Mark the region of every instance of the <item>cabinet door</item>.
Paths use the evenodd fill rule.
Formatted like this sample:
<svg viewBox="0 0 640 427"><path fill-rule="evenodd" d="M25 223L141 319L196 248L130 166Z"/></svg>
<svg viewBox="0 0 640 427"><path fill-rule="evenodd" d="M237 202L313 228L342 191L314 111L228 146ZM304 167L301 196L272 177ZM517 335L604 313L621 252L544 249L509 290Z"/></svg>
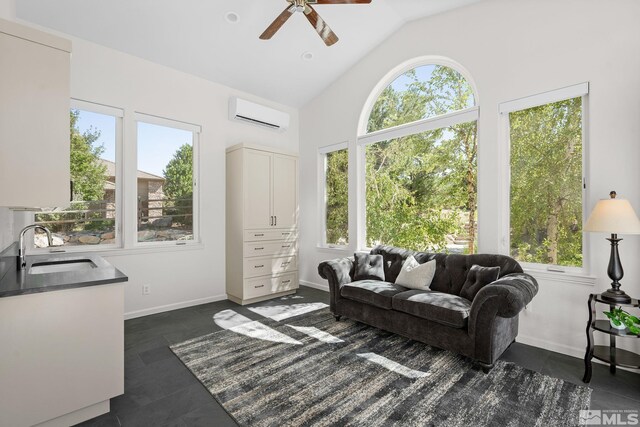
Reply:
<svg viewBox="0 0 640 427"><path fill-rule="evenodd" d="M70 163L69 120L70 86L70 56L67 52L0 32L0 206L29 207L65 207L69 205L70 195Z"/></svg>
<svg viewBox="0 0 640 427"><path fill-rule="evenodd" d="M289 156L273 155L273 186L272 190L273 196L273 214L276 218L276 228L290 228L296 226L297 222L297 212L298 208L297 199L297 159Z"/></svg>
<svg viewBox="0 0 640 427"><path fill-rule="evenodd" d="M244 169L243 173L244 179L244 229L258 229L271 227L271 186L270 182L271 172L271 154L265 152L247 149L244 154Z"/></svg>

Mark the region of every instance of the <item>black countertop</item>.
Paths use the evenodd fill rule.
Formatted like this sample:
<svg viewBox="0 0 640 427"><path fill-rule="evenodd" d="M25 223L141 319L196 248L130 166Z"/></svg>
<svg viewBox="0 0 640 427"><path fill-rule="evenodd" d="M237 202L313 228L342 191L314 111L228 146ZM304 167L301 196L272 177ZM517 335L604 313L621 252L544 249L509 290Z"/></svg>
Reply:
<svg viewBox="0 0 640 427"><path fill-rule="evenodd" d="M49 254L26 256L27 265L25 270L17 270L16 251L9 249L0 254L0 298L36 293L122 282L128 281L128 277L100 256L91 254ZM68 262L76 260L89 260L94 264L95 268L77 271L63 271L38 274L30 274L29 271L34 264L41 265L59 262Z"/></svg>

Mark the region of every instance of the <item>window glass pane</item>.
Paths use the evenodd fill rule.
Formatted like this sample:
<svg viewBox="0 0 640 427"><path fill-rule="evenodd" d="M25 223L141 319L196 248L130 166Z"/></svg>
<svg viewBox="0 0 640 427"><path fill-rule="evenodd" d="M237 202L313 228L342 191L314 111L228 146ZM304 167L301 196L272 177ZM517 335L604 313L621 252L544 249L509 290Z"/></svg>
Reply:
<svg viewBox="0 0 640 427"><path fill-rule="evenodd" d="M582 267L582 98L568 100L510 113L511 163L510 220L510 254L519 261L568 266Z"/></svg>
<svg viewBox="0 0 640 427"><path fill-rule="evenodd" d="M445 251L451 253L476 253L476 222L477 200L476 192L477 166L477 147L476 122L470 122L366 146L366 188L367 246L372 247L378 244L387 244L415 250Z"/></svg>
<svg viewBox="0 0 640 427"><path fill-rule="evenodd" d="M326 244L333 245L348 245L348 149L343 149L337 151L326 153L326 180L325 184L326 206Z"/></svg>
<svg viewBox="0 0 640 427"><path fill-rule="evenodd" d="M475 102L472 88L460 73L448 67L437 65L426 65L411 70L400 76L385 89L375 103L369 118L368 127L368 133L428 118L434 117L455 111L466 109L474 106Z"/></svg>
<svg viewBox="0 0 640 427"><path fill-rule="evenodd" d="M139 242L173 241L180 240L193 240L193 133L189 131L139 122L137 143L138 155L137 185L138 207L138 229L137 238Z"/></svg>
<svg viewBox="0 0 640 427"><path fill-rule="evenodd" d="M73 246L115 244L116 237L116 119L112 116L73 109L70 113L70 174L72 182L72 201L69 209L47 209L35 214L35 222L49 228L54 234L54 245ZM35 232L35 247L48 247L45 233Z"/></svg>

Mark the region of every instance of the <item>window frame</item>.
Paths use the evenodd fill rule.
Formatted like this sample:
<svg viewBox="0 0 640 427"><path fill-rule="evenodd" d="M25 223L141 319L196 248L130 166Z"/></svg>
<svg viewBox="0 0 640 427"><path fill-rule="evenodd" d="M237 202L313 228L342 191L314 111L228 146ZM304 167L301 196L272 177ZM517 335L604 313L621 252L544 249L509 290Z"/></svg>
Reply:
<svg viewBox="0 0 640 427"><path fill-rule="evenodd" d="M404 62L388 73L375 87L369 96L360 117L356 142L357 211L356 247L363 251L369 251L373 249L367 246L366 178L366 149L368 145L421 133L454 126L463 123L476 122L479 143L480 127L480 103L477 88L468 71L461 65L454 61L444 57L436 56L427 56ZM440 115L368 133L368 121L374 106L384 89L408 71L420 67L434 65L451 68L465 78L472 90L474 98L474 106ZM476 237L478 246L480 248L479 233Z"/></svg>
<svg viewBox="0 0 640 427"><path fill-rule="evenodd" d="M115 241L113 244L95 245L82 245L40 248L31 248L33 254L56 253L96 252L105 251L119 250L124 248L125 237L123 232L124 198L124 184L123 173L124 169L123 165L124 159L124 121L125 115L123 109L116 107L75 98L70 98L70 110L78 110L115 117L115 169L116 186L115 201L116 205L115 232ZM30 215L30 221L35 222L36 211ZM29 232L31 236L29 241L33 241L33 232Z"/></svg>
<svg viewBox="0 0 640 427"><path fill-rule="evenodd" d="M326 222L326 209L327 201L326 180L327 154L343 150L347 150L347 156L349 156L349 141L321 147L318 150L317 162L318 180L318 211L320 222L320 227L317 246L318 248L340 250L348 250L350 247L350 241L345 245L340 245L327 243L326 238L327 231ZM348 172L347 176L348 180L350 175ZM348 238L350 233L348 228Z"/></svg>
<svg viewBox="0 0 640 427"><path fill-rule="evenodd" d="M200 125L136 111L134 115L134 124L135 136L132 151L132 161L128 163L128 175L135 178L129 180L130 194L126 197L132 207L129 211L129 217L133 219L129 225L130 233L130 244L132 248L162 248L189 247L201 245L200 226L200 182L199 178L200 148L200 136L202 129ZM193 240L179 241L139 242L137 236L138 229L137 220L137 187L138 151L138 123L144 123L188 131L192 133L193 165L193 212L192 216L193 232Z"/></svg>
<svg viewBox="0 0 640 427"><path fill-rule="evenodd" d="M536 107L580 97L582 109L582 226L587 221L589 198L588 185L589 187L589 82L585 82L501 103L498 105L499 123L499 148L500 180L502 184L500 191L500 202L499 227L500 233L499 250L501 254L511 256L510 243L511 232L510 227L511 205L510 195L511 189L511 137L510 114L516 112ZM583 260L582 267L561 266L541 263L519 262L525 270L533 272L583 277L590 275L590 234L582 230L582 250Z"/></svg>

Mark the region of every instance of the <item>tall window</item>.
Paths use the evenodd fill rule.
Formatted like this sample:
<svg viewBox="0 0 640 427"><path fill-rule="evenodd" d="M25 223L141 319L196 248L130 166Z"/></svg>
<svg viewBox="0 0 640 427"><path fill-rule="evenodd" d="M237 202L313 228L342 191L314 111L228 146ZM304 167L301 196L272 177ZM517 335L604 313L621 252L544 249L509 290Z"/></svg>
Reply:
<svg viewBox="0 0 640 427"><path fill-rule="evenodd" d="M118 201L119 182L118 175L119 167L117 157L121 135L121 124L122 110L78 101L73 101L76 107L70 111L70 151L71 203L68 209L49 208L35 214L35 222L52 230L55 246L116 246L120 239L118 227L119 218ZM48 243L44 233L35 232L33 245L37 248L47 247Z"/></svg>
<svg viewBox="0 0 640 427"><path fill-rule="evenodd" d="M346 143L320 149L320 164L322 188L322 213L324 226L322 230L322 245L332 247L344 247L349 243L348 228L348 151Z"/></svg>
<svg viewBox="0 0 640 427"><path fill-rule="evenodd" d="M555 95L551 93L545 95L551 102L508 112L510 146L509 235L509 252L513 257L522 262L568 267L583 267L583 194L585 183L583 176L583 95L565 99L562 92ZM583 93L584 85L573 89Z"/></svg>
<svg viewBox="0 0 640 427"><path fill-rule="evenodd" d="M472 253L476 252L477 208L477 122L478 112L472 87L462 75L452 68L441 65L426 65L412 69L398 77L384 89L374 104L367 123L367 134L359 137L358 141L364 153L366 195L363 201L366 207L366 245L388 244L418 250L444 251L454 253Z"/></svg>
<svg viewBox="0 0 640 427"><path fill-rule="evenodd" d="M137 242L158 242L171 241L184 242L194 240L196 220L195 207L197 200L196 187L194 161L197 157L194 153L199 131L195 126L153 117L140 115L138 123L137 144L138 159L137 176Z"/></svg>

